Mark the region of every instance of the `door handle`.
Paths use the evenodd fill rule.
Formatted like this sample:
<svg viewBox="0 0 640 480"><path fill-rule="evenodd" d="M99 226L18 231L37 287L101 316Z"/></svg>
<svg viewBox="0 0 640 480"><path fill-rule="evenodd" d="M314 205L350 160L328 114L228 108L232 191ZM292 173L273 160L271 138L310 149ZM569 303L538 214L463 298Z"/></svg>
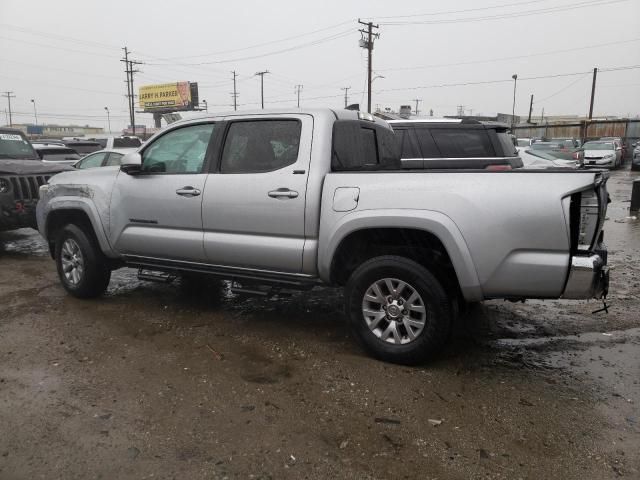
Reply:
<svg viewBox="0 0 640 480"><path fill-rule="evenodd" d="M176 194L182 196L189 197L193 197L201 195L201 191L191 186L186 186L182 188L177 190L176 189Z"/></svg>
<svg viewBox="0 0 640 480"><path fill-rule="evenodd" d="M274 198L294 198L298 197L298 192L296 191L291 190L287 188L279 188L279 189L271 191L268 192L268 196Z"/></svg>

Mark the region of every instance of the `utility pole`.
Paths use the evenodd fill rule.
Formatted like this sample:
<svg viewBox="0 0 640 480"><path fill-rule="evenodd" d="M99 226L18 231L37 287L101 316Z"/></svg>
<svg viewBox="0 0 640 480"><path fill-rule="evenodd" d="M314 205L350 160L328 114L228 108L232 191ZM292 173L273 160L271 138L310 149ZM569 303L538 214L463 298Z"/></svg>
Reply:
<svg viewBox="0 0 640 480"><path fill-rule="evenodd" d="M295 91L297 95L297 106L299 109L300 105L300 95L303 88L303 85L299 84L295 86Z"/></svg>
<svg viewBox="0 0 640 480"><path fill-rule="evenodd" d="M344 107L347 108L348 104L348 90L352 88L352 87L348 86L350 87L342 87L341 90L344 90L345 94L344 95Z"/></svg>
<svg viewBox="0 0 640 480"><path fill-rule="evenodd" d="M367 30L361 29L359 30L363 37L360 42L361 48L366 48L368 52L368 89L367 112L371 114L372 94L372 55L374 38L379 38L379 33L373 33L373 28L378 29L380 25L375 25L371 22L362 22L359 18L358 23L367 26ZM364 37L366 34L366 40Z"/></svg>
<svg viewBox="0 0 640 480"><path fill-rule="evenodd" d="M109 135L111 132L110 115L110 111L108 107L105 106L104 109L106 111L108 124L108 129Z"/></svg>
<svg viewBox="0 0 640 480"><path fill-rule="evenodd" d="M38 125L37 112L35 99L31 99L31 103L33 103L34 115L35 119L35 123L36 127Z"/></svg>
<svg viewBox="0 0 640 480"><path fill-rule="evenodd" d="M134 73L139 73L139 70L134 70L134 65L142 64L142 62L128 59L130 53L126 46L123 48L124 52L124 58L119 61L125 62L125 68L127 88L127 94L129 109L129 114L132 130L132 134L136 136L135 119L135 102Z"/></svg>
<svg viewBox="0 0 640 480"><path fill-rule="evenodd" d="M259 72L254 73L256 76L260 76L261 80L261 108L264 109L264 75L271 73L267 70Z"/></svg>
<svg viewBox="0 0 640 480"><path fill-rule="evenodd" d="M530 99L530 105L528 119L527 123L531 124L531 118L532 114L533 102L534 96L535 95L531 94Z"/></svg>
<svg viewBox="0 0 640 480"><path fill-rule="evenodd" d="M515 123L515 111L516 95L516 91L517 81L518 75L513 73L512 78L514 81L513 97L512 112L512 113L511 125L512 129Z"/></svg>
<svg viewBox="0 0 640 480"><path fill-rule="evenodd" d="M2 94L7 98L8 104L9 125L11 128L12 124L12 119L11 102L11 98L16 98L12 91L6 91Z"/></svg>
<svg viewBox="0 0 640 480"><path fill-rule="evenodd" d="M234 111L237 110L237 100L238 94L236 88L236 78L237 76L236 71L232 71L233 77L233 91L232 95L233 101Z"/></svg>
<svg viewBox="0 0 640 480"><path fill-rule="evenodd" d="M597 73L598 69L594 67L593 72L592 86L590 102L589 116L589 120L592 120L594 102L596 85L596 83Z"/></svg>
<svg viewBox="0 0 640 480"><path fill-rule="evenodd" d="M419 102L422 102L422 99L415 98L417 99L414 99L416 105L415 110L415 115L418 116L419 112Z"/></svg>
<svg viewBox="0 0 640 480"><path fill-rule="evenodd" d="M464 113L465 107L464 105L458 105L457 108L457 116L460 117L464 117Z"/></svg>

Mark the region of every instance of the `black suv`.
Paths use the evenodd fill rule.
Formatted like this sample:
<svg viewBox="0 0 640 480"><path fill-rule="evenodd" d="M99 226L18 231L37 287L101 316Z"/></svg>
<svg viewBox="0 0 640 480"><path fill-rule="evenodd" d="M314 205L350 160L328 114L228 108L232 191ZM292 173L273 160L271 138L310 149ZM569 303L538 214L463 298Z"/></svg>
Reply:
<svg viewBox="0 0 640 480"><path fill-rule="evenodd" d="M38 200L39 187L47 182L51 176L59 172L72 169L71 167L55 164L47 164L43 163L22 131L3 127L0 131L0 231L4 231L26 227L36 228L35 208Z"/></svg>
<svg viewBox="0 0 640 480"><path fill-rule="evenodd" d="M418 120L388 120L395 133L397 141L401 150L402 168L407 169L470 169L509 170L523 167L523 163L518 154L507 126L500 123L458 119L422 119Z"/></svg>

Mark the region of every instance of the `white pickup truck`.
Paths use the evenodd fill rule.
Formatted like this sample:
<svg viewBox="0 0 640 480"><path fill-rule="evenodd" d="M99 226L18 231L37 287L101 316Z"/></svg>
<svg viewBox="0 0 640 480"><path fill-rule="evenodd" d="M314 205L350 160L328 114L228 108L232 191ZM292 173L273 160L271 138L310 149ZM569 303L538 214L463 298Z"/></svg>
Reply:
<svg viewBox="0 0 640 480"><path fill-rule="evenodd" d="M111 270L125 266L174 274L210 274L250 287L268 285L277 289L307 288L323 284L345 286L345 305L353 332L370 354L395 363L421 363L445 342L459 303L498 298L599 298L607 294L608 273L602 229L607 205L606 171L572 171L400 170L399 155L393 132L387 123L357 111L306 110L237 112L174 123L148 141L138 152L125 155L121 166L62 173L41 188L37 214L39 231L49 243L63 287L72 295L83 298L99 296L108 286Z"/></svg>

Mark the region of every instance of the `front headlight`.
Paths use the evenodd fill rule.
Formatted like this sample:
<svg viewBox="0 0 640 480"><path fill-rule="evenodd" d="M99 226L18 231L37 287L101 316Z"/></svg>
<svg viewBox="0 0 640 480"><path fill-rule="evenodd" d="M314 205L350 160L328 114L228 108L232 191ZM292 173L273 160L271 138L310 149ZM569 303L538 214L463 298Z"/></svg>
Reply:
<svg viewBox="0 0 640 480"><path fill-rule="evenodd" d="M609 159L614 158L615 156L615 154L611 153L607 154L602 158Z"/></svg>

